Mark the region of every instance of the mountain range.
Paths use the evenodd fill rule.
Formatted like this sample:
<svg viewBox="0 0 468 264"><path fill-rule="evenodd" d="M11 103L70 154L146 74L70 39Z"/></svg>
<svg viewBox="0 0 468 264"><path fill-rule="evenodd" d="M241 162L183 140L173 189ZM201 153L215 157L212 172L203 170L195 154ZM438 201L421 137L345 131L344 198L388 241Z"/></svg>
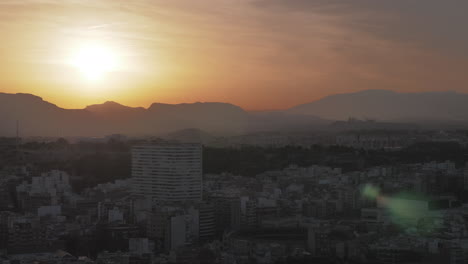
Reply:
<svg viewBox="0 0 468 264"><path fill-rule="evenodd" d="M317 101L297 106L285 111L288 113L297 114L312 114L325 119L338 120L343 120L351 117L365 119L369 119L404 122L439 121L445 122L450 121L468 121L468 94L453 92L433 92L411 93L402 93L386 90L366 90L358 92L352 93L331 95Z"/></svg>
<svg viewBox="0 0 468 264"><path fill-rule="evenodd" d="M149 108L124 106L115 102L106 102L102 104L91 105L83 109L63 109L34 95L0 93L0 136L15 136L18 120L22 136L101 136L116 133L132 135L160 135L186 129L198 129L216 135L234 135L259 131L290 130L307 130L327 127L335 120L345 120L351 117L396 122L447 122L468 123L468 94L448 92L401 93L385 90L366 90L361 92L332 95L319 100L280 111L250 112L232 104L211 102L207 103L173 104L154 103Z"/></svg>
<svg viewBox="0 0 468 264"><path fill-rule="evenodd" d="M199 103L174 105L155 103L148 108L132 108L113 102L108 102L98 105L92 105L82 109L64 109L45 101L40 97L28 94L12 94L0 93L0 135L11 136L16 133L16 124L18 120L22 136L102 136L117 133L132 135L156 135L187 128L197 128L219 134L239 134L245 131L248 120L248 114L241 108L230 104L220 103Z"/></svg>

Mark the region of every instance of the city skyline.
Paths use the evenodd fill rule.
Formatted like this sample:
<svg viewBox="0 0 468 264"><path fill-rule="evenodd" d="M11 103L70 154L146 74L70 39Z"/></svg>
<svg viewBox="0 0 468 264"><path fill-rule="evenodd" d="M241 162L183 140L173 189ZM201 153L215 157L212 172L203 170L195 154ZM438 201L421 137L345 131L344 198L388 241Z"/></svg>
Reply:
<svg viewBox="0 0 468 264"><path fill-rule="evenodd" d="M0 173L0 264L301 264L305 263L392 264L468 264L468 65L468 0L415 0L411 1L343 0L0 0Z"/></svg>
<svg viewBox="0 0 468 264"><path fill-rule="evenodd" d="M313 101L331 94L344 93L370 89L389 89L401 92L442 91L453 90L466 93L468 80L464 71L468 64L466 44L468 40L463 32L467 19L463 12L467 4L459 1L444 3L437 1L389 2L378 4L365 0L349 3L342 1L284 1L280 0L204 1L98 1L86 1L24 0L26 1L1 1L1 15L6 18L0 25L4 43L0 53L5 60L0 66L2 92L36 94L65 108L78 108L106 101L116 101L128 106L146 106L155 101L174 104L201 101L229 102L248 110L285 109L299 104Z"/></svg>

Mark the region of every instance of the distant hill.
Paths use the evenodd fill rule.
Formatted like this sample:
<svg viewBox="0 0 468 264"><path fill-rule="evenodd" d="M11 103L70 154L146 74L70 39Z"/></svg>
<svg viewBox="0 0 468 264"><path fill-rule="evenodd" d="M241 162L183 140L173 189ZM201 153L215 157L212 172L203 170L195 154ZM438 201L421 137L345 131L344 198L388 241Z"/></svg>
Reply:
<svg viewBox="0 0 468 264"><path fill-rule="evenodd" d="M165 128L170 128L168 131L180 130L190 128L200 129L209 133L220 134L235 134L244 133L247 128L248 113L241 108L232 104L224 103L211 102L207 103L175 104L176 105L156 103L152 104L148 109L143 122L156 123Z"/></svg>
<svg viewBox="0 0 468 264"><path fill-rule="evenodd" d="M102 104L89 105L84 109L97 115L104 118L114 119L131 118L142 114L147 110L141 106L136 108L125 106L115 102L108 101Z"/></svg>
<svg viewBox="0 0 468 264"><path fill-rule="evenodd" d="M216 138L212 135L199 129L189 128L190 129L185 129L172 132L162 136L163 139L181 141L179 142L201 143L207 144L215 140Z"/></svg>
<svg viewBox="0 0 468 264"><path fill-rule="evenodd" d="M420 122L428 121L459 122L468 121L468 94L453 92L434 92L412 93L401 93L385 90L367 90L359 92L343 94L331 95L317 101L297 106L287 110L286 113L312 115L326 119L337 120L345 120L351 117L363 119L371 119L391 121Z"/></svg>
<svg viewBox="0 0 468 264"><path fill-rule="evenodd" d="M331 124L328 128L335 130L353 131L360 130L383 130L387 131L392 130L412 130L422 128L416 124L412 123L407 123L385 122L378 122L374 120L360 120L351 118L346 121L336 121ZM430 127L425 127L428 128Z"/></svg>
<svg viewBox="0 0 468 264"><path fill-rule="evenodd" d="M324 127L332 123L332 121L322 119L312 115L297 114L280 111L267 111L265 112L256 112L250 113L249 118L248 127L249 132L256 132L279 131L285 132L292 131L302 131L313 130Z"/></svg>
<svg viewBox="0 0 468 264"><path fill-rule="evenodd" d="M401 93L384 90L368 90L355 93L332 95L311 103L301 105L282 111L248 112L233 104L212 102L181 104L170 104L154 103L148 108L125 106L115 102L106 102L102 104L91 105L83 109L63 109L34 95L0 93L0 136L14 136L16 131L16 120L20 123L21 136L45 136L50 137L89 136L96 137L118 133L133 136L169 136L205 141L212 137L235 135L257 132L280 131L304 131L327 128L355 129L356 124L359 128L366 127L390 128L414 127L409 123L440 122L437 124L464 126L468 123L468 94L453 92ZM350 117L367 120L372 118L380 123L333 123L333 120L346 120Z"/></svg>
<svg viewBox="0 0 468 264"><path fill-rule="evenodd" d="M42 100L42 98L28 94L12 94L0 93L0 135L5 136L10 136L15 135L16 127L16 121L20 122L21 135L34 136L57 136L102 134L105 131L101 131L102 125L99 119L86 110L69 110L60 108L53 104Z"/></svg>
<svg viewBox="0 0 468 264"><path fill-rule="evenodd" d="M78 109L74 110L64 109L45 101L40 97L28 94L14 94L0 93L0 136L14 136L16 129L16 120L20 122L21 135L26 136L101 136L116 133L131 135L151 135L168 133L174 131L189 128L201 129L210 133L229 134L245 133L248 117L248 113L236 106L224 103L201 103L170 105L166 104L154 104L147 109L127 107L114 102L88 106L84 109Z"/></svg>

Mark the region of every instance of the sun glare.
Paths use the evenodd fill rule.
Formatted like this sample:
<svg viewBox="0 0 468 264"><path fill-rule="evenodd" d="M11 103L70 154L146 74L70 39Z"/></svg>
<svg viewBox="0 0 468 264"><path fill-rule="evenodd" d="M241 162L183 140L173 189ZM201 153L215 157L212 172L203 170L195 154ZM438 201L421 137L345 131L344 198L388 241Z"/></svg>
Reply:
<svg viewBox="0 0 468 264"><path fill-rule="evenodd" d="M83 76L86 80L95 81L104 78L106 74L113 71L117 68L118 64L117 55L109 48L104 47L106 46L95 44L88 44L77 49L75 53L71 59L71 65L75 67Z"/></svg>

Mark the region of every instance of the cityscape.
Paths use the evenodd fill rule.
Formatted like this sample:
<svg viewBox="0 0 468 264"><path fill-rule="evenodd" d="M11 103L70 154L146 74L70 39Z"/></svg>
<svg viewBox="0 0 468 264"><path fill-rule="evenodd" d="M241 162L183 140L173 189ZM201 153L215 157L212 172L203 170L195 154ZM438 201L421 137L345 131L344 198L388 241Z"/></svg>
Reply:
<svg viewBox="0 0 468 264"><path fill-rule="evenodd" d="M0 264L468 264L468 43L468 1L415 0L411 1L331 0L0 0L0 184Z"/></svg>
<svg viewBox="0 0 468 264"><path fill-rule="evenodd" d="M357 131L336 133L324 132L322 143L298 138L295 145L276 136L255 145L243 142L223 147L172 139L139 139L116 135L79 141L72 143L62 138L56 140L20 142L15 138L2 138L1 207L0 234L4 263L183 263L465 263L468 249L468 165L464 163L468 154L468 132L424 132L409 139L405 132Z"/></svg>

